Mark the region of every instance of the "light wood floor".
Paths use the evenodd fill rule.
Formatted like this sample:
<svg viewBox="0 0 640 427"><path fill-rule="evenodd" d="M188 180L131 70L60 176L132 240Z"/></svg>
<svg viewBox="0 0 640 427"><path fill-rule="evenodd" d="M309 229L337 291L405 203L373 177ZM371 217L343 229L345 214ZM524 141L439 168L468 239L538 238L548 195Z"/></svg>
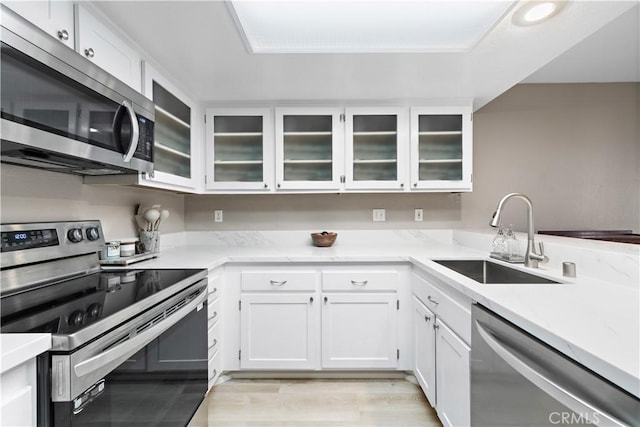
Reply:
<svg viewBox="0 0 640 427"><path fill-rule="evenodd" d="M234 379L213 387L190 422L189 427L222 426L332 426L396 426L409 427L414 426L435 427L441 425L434 411L424 397L419 387L408 381L396 379L388 380L343 380L324 379L286 380L263 379L259 380Z"/></svg>

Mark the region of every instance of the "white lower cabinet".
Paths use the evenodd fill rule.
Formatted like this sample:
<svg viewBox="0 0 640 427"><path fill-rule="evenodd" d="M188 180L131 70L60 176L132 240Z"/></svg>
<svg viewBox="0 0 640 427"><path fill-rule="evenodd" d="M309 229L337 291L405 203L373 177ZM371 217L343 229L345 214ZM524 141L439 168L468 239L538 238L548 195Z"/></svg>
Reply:
<svg viewBox="0 0 640 427"><path fill-rule="evenodd" d="M470 349L460 338L439 319L436 319L436 354L437 412L444 426L465 426L470 425L470 367L469 363Z"/></svg>
<svg viewBox="0 0 640 427"><path fill-rule="evenodd" d="M425 306L416 298L414 298L414 319L413 323L414 329L414 374L426 397L430 404L434 407L436 406L436 356L435 317L434 313Z"/></svg>
<svg viewBox="0 0 640 427"><path fill-rule="evenodd" d="M430 403L436 410L440 419L444 426L465 426L470 424L470 349L469 345L471 317L470 310L471 299L455 291L436 286L418 275L414 274L412 284L414 295L413 301L414 309L414 374Z"/></svg>
<svg viewBox="0 0 640 427"><path fill-rule="evenodd" d="M303 293L299 294L279 293L269 294L243 294L241 298L241 332L240 365L241 369L315 369L317 364L318 320L315 298L315 294Z"/></svg>
<svg viewBox="0 0 640 427"><path fill-rule="evenodd" d="M399 266L381 268L358 265L354 270L348 266L316 267L305 266L293 267L245 268L235 274L240 280L239 307L239 364L238 369L261 370L380 369L410 369L411 362L399 363L400 345L411 338L399 338Z"/></svg>
<svg viewBox="0 0 640 427"><path fill-rule="evenodd" d="M324 293L323 297L322 312L322 368L396 368L398 359L397 336L398 331L397 318L397 299L395 293L379 293L374 294L358 293Z"/></svg>
<svg viewBox="0 0 640 427"><path fill-rule="evenodd" d="M223 269L214 269L209 272L208 283L207 326L208 386L210 388L214 385L222 370L222 359L221 355L222 341L222 324L221 320L222 314L222 299L221 294L223 286Z"/></svg>

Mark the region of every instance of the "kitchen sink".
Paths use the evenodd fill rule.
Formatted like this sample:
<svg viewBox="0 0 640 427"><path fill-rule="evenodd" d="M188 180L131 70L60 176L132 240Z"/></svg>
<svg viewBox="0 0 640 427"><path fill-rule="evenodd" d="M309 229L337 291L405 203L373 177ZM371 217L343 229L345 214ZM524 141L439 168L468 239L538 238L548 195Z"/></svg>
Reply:
<svg viewBox="0 0 640 427"><path fill-rule="evenodd" d="M525 272L486 260L433 260L435 262L459 273L480 283L487 284L555 284L562 283Z"/></svg>

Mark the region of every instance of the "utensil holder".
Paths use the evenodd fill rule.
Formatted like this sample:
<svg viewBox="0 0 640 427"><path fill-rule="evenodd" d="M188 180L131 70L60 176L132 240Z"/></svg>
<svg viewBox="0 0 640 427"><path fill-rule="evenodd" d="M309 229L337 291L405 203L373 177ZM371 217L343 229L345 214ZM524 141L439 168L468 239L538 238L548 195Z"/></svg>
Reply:
<svg viewBox="0 0 640 427"><path fill-rule="evenodd" d="M158 231L140 231L140 241L144 246L146 252L158 253L160 248L159 244L160 236Z"/></svg>

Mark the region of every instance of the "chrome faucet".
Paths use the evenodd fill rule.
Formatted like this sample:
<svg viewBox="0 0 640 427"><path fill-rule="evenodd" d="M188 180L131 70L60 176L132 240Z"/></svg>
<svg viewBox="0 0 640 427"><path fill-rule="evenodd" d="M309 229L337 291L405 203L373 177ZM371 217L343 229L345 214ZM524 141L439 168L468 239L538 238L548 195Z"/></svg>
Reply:
<svg viewBox="0 0 640 427"><path fill-rule="evenodd" d="M528 240L524 258L524 264L526 267L537 268L539 262L545 262L549 260L544 254L544 248L542 242L539 243L539 253L535 251L534 231L533 220L533 209L531 200L525 195L521 193L510 193L503 197L499 202L496 210L493 215L490 225L493 227L499 227L500 223L500 219L503 207L507 200L514 198L522 199L527 205Z"/></svg>

